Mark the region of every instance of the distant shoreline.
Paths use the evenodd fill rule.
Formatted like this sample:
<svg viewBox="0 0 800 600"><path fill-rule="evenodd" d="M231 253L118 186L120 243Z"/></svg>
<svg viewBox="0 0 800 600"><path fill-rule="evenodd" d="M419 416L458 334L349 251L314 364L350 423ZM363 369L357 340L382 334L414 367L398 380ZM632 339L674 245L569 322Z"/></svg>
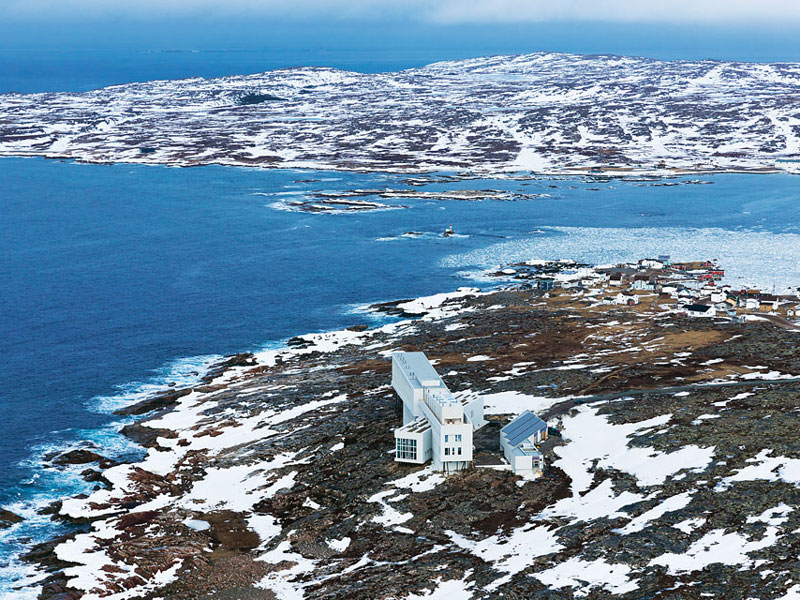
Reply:
<svg viewBox="0 0 800 600"><path fill-rule="evenodd" d="M348 173L402 175L415 176L446 175L458 180L480 179L521 180L544 178L593 177L605 179L622 179L640 177L648 177L656 179L666 179L691 176L711 176L725 174L784 174L791 175L800 174L800 168L796 171L776 167L762 166L710 169L688 169L679 167L660 169L632 169L611 167L598 170L591 166L587 166L544 171L501 171L449 170L445 167L425 169L393 169L382 166L369 167L361 166L346 166L334 164L251 164L243 162L157 162L138 160L93 160L83 157L42 153L5 153L0 149L0 159L19 159L30 158L58 162L67 162L84 165L108 166L121 165L135 165L185 169L207 167L225 167L261 170L321 171Z"/></svg>

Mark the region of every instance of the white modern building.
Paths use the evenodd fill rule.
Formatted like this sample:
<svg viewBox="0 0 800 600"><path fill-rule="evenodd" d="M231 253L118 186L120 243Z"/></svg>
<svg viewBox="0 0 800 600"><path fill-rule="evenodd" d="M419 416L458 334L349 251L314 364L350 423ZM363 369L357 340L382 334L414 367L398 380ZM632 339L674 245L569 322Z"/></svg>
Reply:
<svg viewBox="0 0 800 600"><path fill-rule="evenodd" d="M548 428L547 423L532 413L526 410L501 429L500 440L504 455L516 475L529 475L541 473L544 467L543 457L536 445L547 438Z"/></svg>
<svg viewBox="0 0 800 600"><path fill-rule="evenodd" d="M395 461L422 464L431 459L435 469L448 472L461 470L471 465L473 457L472 432L483 425L483 403L480 397L464 400L455 399L423 352L393 352L392 357L392 385L403 403L403 425L395 430Z"/></svg>

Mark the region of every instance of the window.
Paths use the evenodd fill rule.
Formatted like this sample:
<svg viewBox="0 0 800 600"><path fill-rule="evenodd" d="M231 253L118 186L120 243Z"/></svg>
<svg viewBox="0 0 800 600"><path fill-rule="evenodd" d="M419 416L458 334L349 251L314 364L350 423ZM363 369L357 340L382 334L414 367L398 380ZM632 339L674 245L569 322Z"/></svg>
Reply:
<svg viewBox="0 0 800 600"><path fill-rule="evenodd" d="M445 447L445 455L448 456L450 455L450 449L449 447Z"/></svg>
<svg viewBox="0 0 800 600"><path fill-rule="evenodd" d="M461 450L463 449L459 446L457 449L457 454L460 455L462 454Z"/></svg>
<svg viewBox="0 0 800 600"><path fill-rule="evenodd" d="M396 442L396 458L403 460L417 460L417 442L413 439L408 439L398 438Z"/></svg>
<svg viewBox="0 0 800 600"><path fill-rule="evenodd" d="M455 434L455 441L456 443L460 443L462 440L462 435L460 434Z"/></svg>
<svg viewBox="0 0 800 600"><path fill-rule="evenodd" d="M445 434L444 438L444 442L447 443L448 443L449 439L449 435Z"/></svg>

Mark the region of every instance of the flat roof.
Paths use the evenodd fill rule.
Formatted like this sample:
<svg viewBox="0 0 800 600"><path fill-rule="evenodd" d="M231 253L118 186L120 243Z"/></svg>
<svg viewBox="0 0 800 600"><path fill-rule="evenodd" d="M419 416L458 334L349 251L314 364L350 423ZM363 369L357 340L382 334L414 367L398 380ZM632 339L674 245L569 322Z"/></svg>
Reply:
<svg viewBox="0 0 800 600"><path fill-rule="evenodd" d="M456 405L461 404L453 395L448 388L444 387L440 388L427 390L427 396L443 406Z"/></svg>
<svg viewBox="0 0 800 600"><path fill-rule="evenodd" d="M406 373L411 378L416 379L421 386L439 387L444 385L440 377L423 352L395 352L391 355L398 358L398 362Z"/></svg>
<svg viewBox="0 0 800 600"><path fill-rule="evenodd" d="M396 430L396 433L422 433L426 431L431 428L430 424L426 419L420 418L416 418L416 419L401 427Z"/></svg>

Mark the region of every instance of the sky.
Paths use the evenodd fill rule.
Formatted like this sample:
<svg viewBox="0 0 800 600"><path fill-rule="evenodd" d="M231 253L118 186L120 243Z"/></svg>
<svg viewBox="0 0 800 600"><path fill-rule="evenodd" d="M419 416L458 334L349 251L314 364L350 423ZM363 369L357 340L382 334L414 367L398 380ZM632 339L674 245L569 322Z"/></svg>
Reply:
<svg viewBox="0 0 800 600"><path fill-rule="evenodd" d="M130 18L143 20L189 16L236 18L316 19L395 19L438 24L545 22L560 21L592 21L629 23L738 24L771 24L783 26L800 23L800 3L795 0L292 0L161 0L4 0L0 5L0 19L37 21Z"/></svg>
<svg viewBox="0 0 800 600"><path fill-rule="evenodd" d="M763 62L800 61L800 0L0 0L0 92L79 91L127 81L250 73L292 66L327 66L369 72L410 68L438 61L501 54L519 54L542 51L643 56L658 59L709 59Z"/></svg>

